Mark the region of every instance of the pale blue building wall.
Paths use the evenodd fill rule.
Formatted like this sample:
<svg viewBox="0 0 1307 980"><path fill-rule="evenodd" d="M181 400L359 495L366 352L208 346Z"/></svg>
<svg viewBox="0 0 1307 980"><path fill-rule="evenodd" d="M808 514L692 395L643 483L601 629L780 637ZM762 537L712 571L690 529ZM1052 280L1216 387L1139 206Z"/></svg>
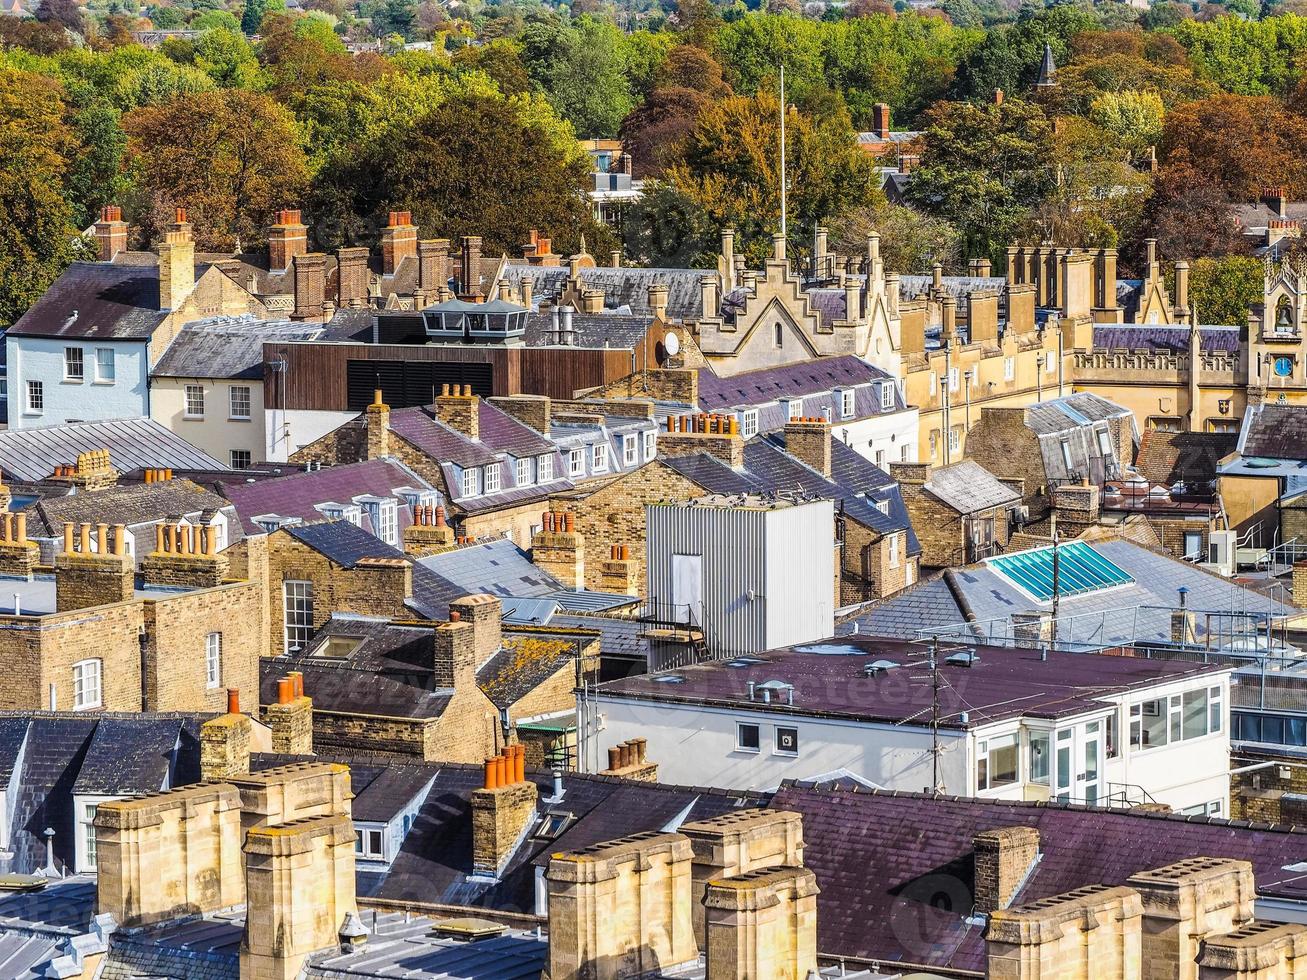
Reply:
<svg viewBox="0 0 1307 980"><path fill-rule="evenodd" d="M72 422L144 417L149 415L148 388L148 345L146 341L99 341L74 338L16 337L6 336L8 387L8 423L10 428L42 428ZM84 379L78 383L65 378L65 348L79 347L83 353ZM112 381L97 379L97 348L111 349L114 353L114 377ZM32 380L43 382L44 410L38 414L28 409L28 383Z"/></svg>

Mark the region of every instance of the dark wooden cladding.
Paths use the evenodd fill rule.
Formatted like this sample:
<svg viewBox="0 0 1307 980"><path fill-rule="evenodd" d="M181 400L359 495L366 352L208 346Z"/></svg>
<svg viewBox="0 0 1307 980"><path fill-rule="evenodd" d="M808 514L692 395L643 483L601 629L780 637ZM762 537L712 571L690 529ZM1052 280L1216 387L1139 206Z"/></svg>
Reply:
<svg viewBox="0 0 1307 980"><path fill-rule="evenodd" d="M264 344L265 406L293 410L350 411L350 363L371 360L395 363L442 362L444 366L434 376L473 379L478 392L487 384L485 364L489 366L489 385L495 395L535 394L570 400L580 391L610 383L628 375L633 370L631 350L554 347L541 348L458 345L411 345L309 342ZM356 366L353 370L356 388L367 370ZM377 374L388 373L387 368L379 364ZM468 366L460 372L459 363Z"/></svg>

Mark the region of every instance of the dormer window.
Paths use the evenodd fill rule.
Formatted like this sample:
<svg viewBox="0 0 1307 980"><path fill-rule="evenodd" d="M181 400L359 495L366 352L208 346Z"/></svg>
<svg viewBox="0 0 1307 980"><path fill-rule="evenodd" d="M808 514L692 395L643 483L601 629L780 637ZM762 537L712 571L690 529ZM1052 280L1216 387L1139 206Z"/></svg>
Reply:
<svg viewBox="0 0 1307 980"><path fill-rule="evenodd" d="M895 387L893 381L886 381L881 383L880 390L880 407L884 410L889 410L894 408L895 404Z"/></svg>
<svg viewBox="0 0 1307 980"><path fill-rule="evenodd" d="M498 493L501 488L501 468L499 463L495 463L485 467L484 481L485 491L488 494Z"/></svg>
<svg viewBox="0 0 1307 980"><path fill-rule="evenodd" d="M463 470L461 480L462 497L474 497L479 495L480 486L479 469L471 467Z"/></svg>
<svg viewBox="0 0 1307 980"><path fill-rule="evenodd" d="M845 389L840 392L841 416L845 420L853 417L855 413L855 391L852 389Z"/></svg>
<svg viewBox="0 0 1307 980"><path fill-rule="evenodd" d="M802 399L790 399L787 403L787 418L792 421L803 417L803 403Z"/></svg>
<svg viewBox="0 0 1307 980"><path fill-rule="evenodd" d="M535 481L534 476L534 461L531 457L516 459L515 474L516 486L521 487L531 486Z"/></svg>
<svg viewBox="0 0 1307 980"><path fill-rule="evenodd" d="M362 510L358 505L354 504L347 505L335 503L318 504L316 508L325 517L331 520L344 520L356 526L362 527Z"/></svg>
<svg viewBox="0 0 1307 980"><path fill-rule="evenodd" d="M554 480L553 465L553 457L550 453L536 457L536 475L538 483L546 483Z"/></svg>

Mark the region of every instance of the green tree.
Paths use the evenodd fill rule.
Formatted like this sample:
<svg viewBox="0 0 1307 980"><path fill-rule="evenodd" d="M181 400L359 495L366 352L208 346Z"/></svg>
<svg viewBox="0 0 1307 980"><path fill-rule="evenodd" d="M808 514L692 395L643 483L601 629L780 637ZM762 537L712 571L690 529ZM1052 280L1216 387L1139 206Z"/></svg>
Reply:
<svg viewBox="0 0 1307 980"><path fill-rule="evenodd" d="M536 87L544 93L561 117L571 123L581 138L615 136L622 120L635 104L624 54L625 42L620 31L610 22L583 17L571 24L555 20L531 24L521 34L522 60Z"/></svg>
<svg viewBox="0 0 1307 980"><path fill-rule="evenodd" d="M120 112L104 100L96 100L93 104L75 113L71 119L80 149L68 162L65 180L66 192L73 218L78 227L85 227L94 221L103 206L120 200L129 186L122 169L127 140L120 123Z"/></svg>
<svg viewBox="0 0 1307 980"><path fill-rule="evenodd" d="M765 89L753 97L733 96L706 105L686 140L682 159L666 170L666 181L694 201L717 228L731 225L737 229L737 247L751 262L760 263L771 250L771 237L780 228L780 106L775 96ZM839 108L812 116L791 108L786 123L789 228L808 229L830 216L880 200L874 162L856 146L847 112Z"/></svg>
<svg viewBox="0 0 1307 980"><path fill-rule="evenodd" d="M1009 245L1032 211L1052 190L1055 178L1048 165L1052 152L1052 128L1039 106L1009 98L1000 104L941 103L929 113L920 162L907 191L913 205L950 222L960 233L964 257L991 257Z"/></svg>
<svg viewBox="0 0 1307 980"><path fill-rule="evenodd" d="M1261 260L1246 256L1225 256L1217 258L1201 258L1191 263L1190 282L1190 302L1201 323L1241 325L1246 323L1250 308L1263 301L1263 264ZM1168 283L1173 290L1174 271L1168 268Z"/></svg>
<svg viewBox="0 0 1307 980"><path fill-rule="evenodd" d="M410 210L425 234L453 239L470 234L482 235L487 252L519 249L534 226L553 238L563 250L578 247L581 233L596 250L608 243L607 233L593 221L585 194L588 177L587 163L574 147L560 147L552 133L528 117L523 99L507 100L497 95L457 94L420 116L398 122L396 128L379 138L356 141L351 152L325 166L315 183L314 215L320 215L340 240L368 242L391 209Z"/></svg>
<svg viewBox="0 0 1307 980"><path fill-rule="evenodd" d="M65 121L65 107L62 89L55 80L0 65L0 122L4 151L0 156L0 209L7 219L0 223L0 325L9 325L44 292L76 252L72 243L76 235L73 212L62 192L69 159L77 152L76 140Z"/></svg>
<svg viewBox="0 0 1307 980"><path fill-rule="evenodd" d="M867 236L874 231L880 235L880 250L887 269L906 274L929 274L933 263L937 261L949 269L960 265L960 239L956 230L946 221L912 208L881 202L841 214L830 223L830 242L837 253L856 255L864 253Z"/></svg>
<svg viewBox="0 0 1307 980"><path fill-rule="evenodd" d="M267 0L245 0L240 22L240 28L248 37L259 33L264 18L267 12L268 5Z"/></svg>
<svg viewBox="0 0 1307 980"><path fill-rule="evenodd" d="M185 96L161 106L138 109L123 121L129 138L129 161L144 199L137 221L149 232L156 232L176 206L186 207L194 224L197 242L203 249L220 250L260 243L269 215L279 208L296 205L306 185L308 173L300 132L290 112L264 95L240 90L222 90Z"/></svg>
<svg viewBox="0 0 1307 980"><path fill-rule="evenodd" d="M1184 20L1173 28L1176 39L1186 48L1198 74L1213 81L1226 91L1245 95L1286 94L1300 75L1300 59L1307 51L1307 19L1294 14L1284 14L1260 20L1248 20L1230 15L1206 21Z"/></svg>
<svg viewBox="0 0 1307 980"><path fill-rule="evenodd" d="M715 262L719 240L719 226L694 197L661 180L653 180L646 184L644 195L627 212L622 226L624 254L631 260L658 267L687 268L711 267Z"/></svg>
<svg viewBox="0 0 1307 980"><path fill-rule="evenodd" d="M958 67L953 93L956 98L985 101L992 99L996 91L1002 90L1009 96L1019 96L1030 89L1036 80L1046 44L1050 46L1058 63L1067 61L1070 37L1099 28L1099 22L1090 10L1064 3L1023 19L1014 25L998 27L988 32L982 41Z"/></svg>
<svg viewBox="0 0 1307 980"><path fill-rule="evenodd" d="M1127 90L1117 93L1104 93L1096 98L1091 105L1089 117L1094 123L1113 135L1123 146L1135 151L1141 151L1158 143L1161 136L1165 110L1161 99L1156 93Z"/></svg>
<svg viewBox="0 0 1307 980"><path fill-rule="evenodd" d="M258 62L252 47L242 33L221 29L213 29L205 32L195 43L195 66L224 88L254 87L259 79Z"/></svg>

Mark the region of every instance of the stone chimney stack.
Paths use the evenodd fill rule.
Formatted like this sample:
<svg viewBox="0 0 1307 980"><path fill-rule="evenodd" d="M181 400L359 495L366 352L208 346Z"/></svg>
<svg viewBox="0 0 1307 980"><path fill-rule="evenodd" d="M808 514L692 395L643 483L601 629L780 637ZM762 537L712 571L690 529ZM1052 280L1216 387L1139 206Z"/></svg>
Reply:
<svg viewBox="0 0 1307 980"><path fill-rule="evenodd" d="M418 286L430 297L436 297L442 289L447 289L449 278L449 239L432 239L418 242L419 273Z"/></svg>
<svg viewBox="0 0 1307 980"><path fill-rule="evenodd" d="M1307 928L1298 923L1281 924L1268 921L1255 923L1225 935L1207 938L1198 960L1199 976L1206 980L1260 980L1265 977L1286 978L1301 978L1307 965Z"/></svg>
<svg viewBox="0 0 1307 980"><path fill-rule="evenodd" d="M301 210L279 210L275 223L267 229L269 260L269 269L274 272L284 272L288 270L295 258L308 252L307 227L301 222Z"/></svg>
<svg viewBox="0 0 1307 980"><path fill-rule="evenodd" d="M338 947L338 935L348 915L356 914L354 851L355 834L350 817L341 813L304 819L277 827L256 828L248 832L243 848L246 866L246 925L240 949L240 976L249 980L292 980L300 975L306 959L311 953Z"/></svg>
<svg viewBox="0 0 1307 980"><path fill-rule="evenodd" d="M498 877L535 822L538 791L535 783L527 779L525 773L525 749L521 744L507 745L501 754L485 762L483 787L473 792L471 798L473 849L473 873Z"/></svg>
<svg viewBox="0 0 1307 980"><path fill-rule="evenodd" d="M1189 290L1190 268L1189 263L1185 261L1177 261L1174 266L1175 276L1175 307L1177 316L1182 320L1189 315Z"/></svg>
<svg viewBox="0 0 1307 980"><path fill-rule="evenodd" d="M781 866L801 867L805 861L801 814L792 811L757 809L746 809L682 825L679 831L690 839L693 851L692 892L693 917L696 942L702 949L706 942L706 923L703 899L710 881L738 876L760 869Z"/></svg>
<svg viewBox="0 0 1307 980"><path fill-rule="evenodd" d="M127 247L128 225L122 218L121 208L116 205L106 205L101 212L100 220L95 223L94 230L97 246L98 261L109 262L119 253L125 251Z"/></svg>
<svg viewBox="0 0 1307 980"><path fill-rule="evenodd" d="M415 509L413 523L403 531L403 547L406 554L415 557L424 557L452 550L455 546L455 534L453 528L447 524L444 506L419 505Z"/></svg>
<svg viewBox="0 0 1307 980"><path fill-rule="evenodd" d="M294 281L294 304L293 319L302 320L320 319L323 315L326 298L326 255L321 253L306 253L296 256L293 261Z"/></svg>
<svg viewBox="0 0 1307 980"><path fill-rule="evenodd" d="M805 980L817 971L817 886L815 873L799 866L755 870L739 876L709 881L704 899L706 918L706 980L752 980L765 977L769 980Z"/></svg>
<svg viewBox="0 0 1307 980"><path fill-rule="evenodd" d="M195 246L192 234L192 225L188 222L186 210L178 207L175 212L175 221L166 228L163 240L159 246L159 308L163 311L177 310L194 289L195 281Z"/></svg>
<svg viewBox="0 0 1307 980"><path fill-rule="evenodd" d="M340 308L359 309L367 305L369 294L369 264L370 251L365 247L351 247L337 249L337 303Z"/></svg>
<svg viewBox="0 0 1307 980"><path fill-rule="evenodd" d="M670 457L690 455L701 452L710 453L736 470L743 466L744 440L739 430L738 420L732 415L698 413L684 416L668 416L666 432L660 434L658 440L659 455Z"/></svg>
<svg viewBox="0 0 1307 980"><path fill-rule="evenodd" d="M194 526L182 523L177 525L167 524L156 524L154 550L141 561L141 573L146 585L180 588L208 588L218 586L227 578L229 561L227 556L217 551L218 528L210 525Z"/></svg>
<svg viewBox="0 0 1307 980"><path fill-rule="evenodd" d="M36 567L40 562L40 551L37 543L28 539L26 527L27 515L24 511L17 513L0 513L0 577L30 580Z"/></svg>
<svg viewBox="0 0 1307 980"><path fill-rule="evenodd" d="M986 934L988 980L1035 980L1039 978L1066 978L1074 980L1103 978L1157 980L1164 975L1140 971L1142 906L1139 894L1131 888L1090 886L1023 906L992 912ZM1173 969L1167 980L1179 980Z"/></svg>
<svg viewBox="0 0 1307 980"><path fill-rule="evenodd" d="M784 427L786 451L828 479L831 473L831 423L821 417L807 417L790 421Z"/></svg>
<svg viewBox="0 0 1307 980"><path fill-rule="evenodd" d="M135 568L131 557L126 554L124 525L110 526L102 523L98 525L65 523L62 549L55 559L56 607L59 612L126 601L134 597Z"/></svg>
<svg viewBox="0 0 1307 980"><path fill-rule="evenodd" d="M585 587L585 538L575 530L575 516L573 512L551 511L543 513L541 530L532 539L532 562L558 580L568 589L581 589Z"/></svg>
<svg viewBox="0 0 1307 980"><path fill-rule="evenodd" d="M457 613L461 621L471 625L473 632L474 661L479 665L485 662L499 650L502 644L502 606L499 599L490 594L475 594L452 601L449 605L451 615Z"/></svg>
<svg viewBox="0 0 1307 980"><path fill-rule="evenodd" d="M656 319L665 321L667 316L667 307L669 292L669 286L665 283L657 282L649 285L647 291L647 301L653 315Z"/></svg>
<svg viewBox="0 0 1307 980"><path fill-rule="evenodd" d="M101 802L95 816L98 914L112 914L119 928L134 928L184 915L204 914L241 904L246 899L241 850L241 799L236 787L222 783L200 783L140 798Z"/></svg>
<svg viewBox="0 0 1307 980"><path fill-rule="evenodd" d="M240 711L239 691L231 687L227 690L228 708L226 713L206 721L201 728L201 778L207 781L228 779L234 776L248 773L250 768L252 719Z"/></svg>
<svg viewBox="0 0 1307 980"><path fill-rule="evenodd" d="M436 417L440 421L473 440L479 440L479 396L473 394L471 385L442 385L442 389L433 406Z"/></svg>
<svg viewBox="0 0 1307 980"><path fill-rule="evenodd" d="M601 591L622 595L638 596L642 594L639 562L631 557L629 545L611 545L609 559L601 563L600 580Z"/></svg>
<svg viewBox="0 0 1307 980"><path fill-rule="evenodd" d="M479 662L476 655L477 647L477 637L474 624L462 621L462 612L451 608L449 621L435 627L433 639L433 683L442 688L457 690L469 690L475 685L476 672Z"/></svg>
<svg viewBox="0 0 1307 980"><path fill-rule="evenodd" d="M381 239L383 266L383 275L392 277L403 260L417 255L417 241L418 229L412 223L411 211L393 211L389 213L387 226L383 229Z"/></svg>
<svg viewBox="0 0 1307 980"><path fill-rule="evenodd" d="M374 391L374 400L365 410L366 440L367 459L371 460L389 455L389 418L390 410L383 400L383 392L379 388Z"/></svg>
<svg viewBox="0 0 1307 980"><path fill-rule="evenodd" d="M293 671L278 680L278 700L263 709L265 723L271 731L273 753L291 755L313 755L313 702L304 692L303 675L300 671Z"/></svg>
<svg viewBox="0 0 1307 980"><path fill-rule="evenodd" d="M950 347L956 343L958 335L957 330L957 299L950 293L945 293L940 297L941 317L941 341L945 346Z"/></svg>
<svg viewBox="0 0 1307 980"><path fill-rule="evenodd" d="M702 316L706 319L713 319L720 316L721 308L719 293L719 284L716 276L705 276L700 279Z"/></svg>
<svg viewBox="0 0 1307 980"><path fill-rule="evenodd" d="M891 111L889 105L884 103L876 103L873 108L873 128L877 136L883 140L888 138L891 132Z"/></svg>
<svg viewBox="0 0 1307 980"><path fill-rule="evenodd" d="M553 856L546 873L549 920L549 973L551 980L624 980L695 963L698 958L691 921L691 843L680 834L647 832Z"/></svg>
<svg viewBox="0 0 1307 980"><path fill-rule="evenodd" d="M973 838L974 870L975 881L974 894L975 910L980 913L990 913L1007 907L1038 862L1040 838L1037 829L1026 827L1009 827L982 832Z"/></svg>
<svg viewBox="0 0 1307 980"><path fill-rule="evenodd" d="M478 236L463 236L461 243L460 297L473 302L480 302L484 297L481 287L481 274L480 265L481 261L482 239Z"/></svg>

